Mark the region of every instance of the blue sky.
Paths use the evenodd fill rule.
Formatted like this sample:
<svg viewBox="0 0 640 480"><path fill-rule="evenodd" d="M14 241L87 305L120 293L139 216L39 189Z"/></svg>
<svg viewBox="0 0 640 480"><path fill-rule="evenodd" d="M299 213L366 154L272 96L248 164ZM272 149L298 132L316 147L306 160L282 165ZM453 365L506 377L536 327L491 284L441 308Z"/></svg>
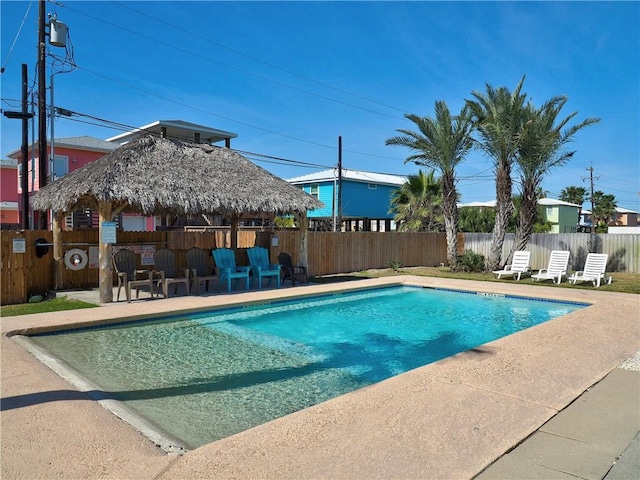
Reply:
<svg viewBox="0 0 640 480"><path fill-rule="evenodd" d="M304 167L287 161L255 162L284 179L336 166L338 137L342 135L344 168L405 175L416 173L418 166L404 163L409 151L384 144L400 128L413 127L403 114L433 115L435 100L444 100L456 114L473 91L483 91L486 83L513 89L524 74L526 94L538 105L558 94L569 96L564 114L578 111L577 120L599 116L601 123L580 131L569 148L577 151L570 163L551 172L542 185L555 199L566 185L589 186L587 168L593 163L596 189L615 195L619 206L640 211L640 2L181 2L95 2L62 0L57 4L47 2L47 9L68 26L76 64L74 72L55 75L55 105L87 116L55 120L55 137L88 135L104 139L122 133L90 117L136 127L158 120L183 120L238 133L232 148L316 165ZM38 1L1 1L2 109L19 110L21 63L28 63L31 82L35 77ZM483 201L496 198L491 161L476 151L457 170L462 202ZM20 122L2 117L1 157L20 146ZM51 54L63 55L64 49L50 47Z"/></svg>

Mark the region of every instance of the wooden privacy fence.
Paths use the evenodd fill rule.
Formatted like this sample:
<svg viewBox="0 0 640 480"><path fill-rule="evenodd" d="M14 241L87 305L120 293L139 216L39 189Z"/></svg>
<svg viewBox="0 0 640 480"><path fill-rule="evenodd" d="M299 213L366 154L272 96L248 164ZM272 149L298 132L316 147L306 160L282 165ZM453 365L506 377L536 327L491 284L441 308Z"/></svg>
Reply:
<svg viewBox="0 0 640 480"><path fill-rule="evenodd" d="M49 246L47 252L38 258L36 251L36 240L40 239L46 244L52 244L53 236L51 231L28 231L2 231L1 242L1 250L0 305L26 302L32 295L41 294L55 288L53 248ZM115 247L130 248L134 250L151 247L150 252L162 248L168 248L175 251L178 265L186 265L185 253L190 247L198 247L206 250L230 246L230 230L209 232L186 232L182 231L168 232L118 232ZM98 287L97 249L98 243L98 230L85 231L66 231L62 232L63 253L73 248L79 248L87 253L89 261L87 267L77 270L63 268L62 275L62 289ZM248 248L256 245L268 247L270 243L271 232L262 232L258 230L239 230L238 235L238 249ZM14 253L14 240L18 240L17 246L24 245L25 253ZM239 264L246 264L246 258L243 250L238 250L238 260ZM138 255L139 267L143 258Z"/></svg>
<svg viewBox="0 0 640 480"><path fill-rule="evenodd" d="M403 266L437 266L446 262L446 239L444 233L364 232L307 232L308 274L314 276L354 272L374 268L387 268L391 262L398 262ZM52 243L52 233L48 231L3 231L1 239L1 304L23 303L31 296L55 289L53 247L41 257L36 256L36 238L44 239L45 243ZM569 269L582 270L587 252L609 253L608 271L640 273L640 234L604 234L595 236L592 249L589 234L571 234L534 234L526 248L531 252L531 265L533 269L546 268L551 249L569 250L571 254ZM175 251L178 264L184 266L186 249L197 247L207 250L230 246L230 230L203 232L118 232L116 247L157 249L168 248ZM299 264L302 232L294 230L271 231L239 230L238 235L238 248L236 258L239 265L248 264L245 249L256 245L270 248L271 261L275 262L280 251L290 253L295 264ZM98 230L63 232L64 253L71 248L81 248L89 253L89 266L79 270L63 269L62 289L98 287L97 252ZM466 248L487 256L492 234L459 234L459 254ZM509 234L506 239L503 251L503 264L513 243L513 235ZM14 253L14 239L24 239L25 253Z"/></svg>
<svg viewBox="0 0 640 480"><path fill-rule="evenodd" d="M569 264L569 270L582 270L588 252L608 253L607 271L616 272L640 273L640 234L598 234L593 236L585 233L567 233L565 234L533 234L526 248L531 254L531 267L535 270L546 268L551 250L569 250L571 254ZM487 257L491 241L491 233L464 233L464 248ZM503 247L502 254L503 264L505 262L514 242L514 234L507 234Z"/></svg>
<svg viewBox="0 0 640 480"><path fill-rule="evenodd" d="M312 276L354 272L374 268L387 268L390 262L399 262L404 266L436 266L446 261L446 238L444 234L438 233L361 232L307 232L308 273ZM278 245L271 248L271 260L277 259L277 255L283 251L291 254L294 264L300 264L299 251L301 231L279 231L274 233Z"/></svg>

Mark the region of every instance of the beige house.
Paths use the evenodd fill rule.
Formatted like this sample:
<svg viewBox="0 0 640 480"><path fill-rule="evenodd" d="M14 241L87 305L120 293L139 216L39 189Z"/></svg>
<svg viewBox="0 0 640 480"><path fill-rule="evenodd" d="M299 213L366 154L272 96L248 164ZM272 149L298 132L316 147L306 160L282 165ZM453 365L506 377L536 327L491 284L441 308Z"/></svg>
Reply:
<svg viewBox="0 0 640 480"><path fill-rule="evenodd" d="M638 212L620 207L616 207L616 219L608 223L609 227L609 233L638 233L640 226L638 223ZM583 209L581 215L581 225L590 226L592 221L591 214L593 213L589 210Z"/></svg>

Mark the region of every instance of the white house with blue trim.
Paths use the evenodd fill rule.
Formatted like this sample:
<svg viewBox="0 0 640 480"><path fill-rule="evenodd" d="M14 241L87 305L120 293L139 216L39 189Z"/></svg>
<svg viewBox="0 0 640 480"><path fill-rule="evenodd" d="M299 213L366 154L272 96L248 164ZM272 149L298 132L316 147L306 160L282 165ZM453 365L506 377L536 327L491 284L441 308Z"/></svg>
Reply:
<svg viewBox="0 0 640 480"><path fill-rule="evenodd" d="M357 230L372 231L389 231L395 229L393 215L389 213L392 192L398 189L407 181L407 177L396 175L353 170L343 168L340 177L337 169L331 169L288 179L288 182L299 187L325 204L324 208L310 211L308 215L311 226L319 228L323 225L330 225L334 218L341 220L341 229L349 231Z"/></svg>

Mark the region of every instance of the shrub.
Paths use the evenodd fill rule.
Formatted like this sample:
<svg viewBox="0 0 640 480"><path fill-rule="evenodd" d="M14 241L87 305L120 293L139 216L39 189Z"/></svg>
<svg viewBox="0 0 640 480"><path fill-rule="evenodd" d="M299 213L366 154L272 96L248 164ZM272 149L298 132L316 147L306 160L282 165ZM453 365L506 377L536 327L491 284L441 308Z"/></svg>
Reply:
<svg viewBox="0 0 640 480"><path fill-rule="evenodd" d="M458 257L458 268L466 272L480 272L484 270L484 255L474 253L471 249L466 249L464 254Z"/></svg>
<svg viewBox="0 0 640 480"><path fill-rule="evenodd" d="M394 271L394 272L398 272L400 268L402 268L403 264L399 261L393 261L393 260L389 262L388 267Z"/></svg>

